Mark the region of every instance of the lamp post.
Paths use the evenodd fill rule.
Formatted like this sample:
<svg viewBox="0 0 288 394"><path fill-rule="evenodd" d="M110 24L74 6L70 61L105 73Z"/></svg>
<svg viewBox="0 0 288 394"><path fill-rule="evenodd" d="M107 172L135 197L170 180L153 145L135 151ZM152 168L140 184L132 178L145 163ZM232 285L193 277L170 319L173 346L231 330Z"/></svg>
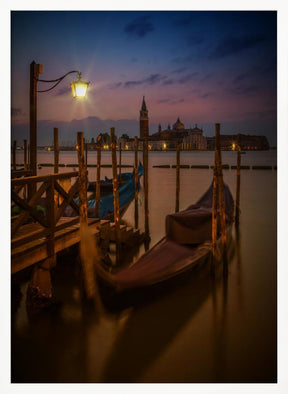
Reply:
<svg viewBox="0 0 288 394"><path fill-rule="evenodd" d="M41 64L37 64L33 61L30 65L30 170L32 171L32 175L37 175L37 93L47 92L53 89L68 75L74 73L78 73L78 79L70 84L72 92L73 98L85 98L89 86L89 82L85 82L81 80L81 72L77 71L71 71L60 77L54 80L42 80L38 78L42 72L43 68ZM42 90L37 91L37 82L54 83L54 85L48 89Z"/></svg>

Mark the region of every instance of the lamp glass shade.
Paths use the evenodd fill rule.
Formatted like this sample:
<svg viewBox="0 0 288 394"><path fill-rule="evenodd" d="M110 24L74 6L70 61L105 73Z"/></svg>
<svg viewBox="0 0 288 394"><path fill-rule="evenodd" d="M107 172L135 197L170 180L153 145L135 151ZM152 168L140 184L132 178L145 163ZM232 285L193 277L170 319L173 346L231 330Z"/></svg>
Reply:
<svg viewBox="0 0 288 394"><path fill-rule="evenodd" d="M73 97L76 98L85 98L86 96L89 84L89 82L86 82L82 81L80 79L76 81L75 81L70 84L72 92Z"/></svg>

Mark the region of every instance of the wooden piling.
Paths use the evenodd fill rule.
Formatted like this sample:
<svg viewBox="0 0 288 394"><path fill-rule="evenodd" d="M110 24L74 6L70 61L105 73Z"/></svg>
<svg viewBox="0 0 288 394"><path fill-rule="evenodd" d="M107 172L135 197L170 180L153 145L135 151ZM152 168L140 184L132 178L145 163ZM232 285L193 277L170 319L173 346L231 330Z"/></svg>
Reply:
<svg viewBox="0 0 288 394"><path fill-rule="evenodd" d="M217 152L217 179L219 194L219 204L220 226L221 235L222 251L224 264L227 260L227 248L226 250L227 244L226 224L225 209L225 204L224 187L222 167L221 151L220 138L220 125L218 122L215 126L215 148Z"/></svg>
<svg viewBox="0 0 288 394"><path fill-rule="evenodd" d="M88 144L89 143L85 142L85 163L87 169L88 161Z"/></svg>
<svg viewBox="0 0 288 394"><path fill-rule="evenodd" d="M138 229L138 186L139 179L138 172L138 139L136 135L134 138L134 165L135 183L135 210L134 214L135 224L135 228Z"/></svg>
<svg viewBox="0 0 288 394"><path fill-rule="evenodd" d="M214 165L213 172L213 190L212 211L212 263L211 270L213 274L214 272L217 259L217 248L216 250L217 240L218 216L217 207L218 197L217 176L217 165L216 148L215 151Z"/></svg>
<svg viewBox="0 0 288 394"><path fill-rule="evenodd" d="M87 244L89 244L90 234L88 226L87 198L87 169L85 161L84 149L84 141L83 132L77 132L77 149L79 169L79 196L80 204L79 208L80 220L80 254L84 278L85 294L88 299L95 299L97 296L97 285L95 280L94 271L95 258L92 254L88 249Z"/></svg>
<svg viewBox="0 0 288 394"><path fill-rule="evenodd" d="M13 142L12 157L12 162L13 170L16 170L16 151L17 143L15 139Z"/></svg>
<svg viewBox="0 0 288 394"><path fill-rule="evenodd" d="M149 208L148 195L149 197L148 188L148 135L145 135L143 141L143 160L144 172L143 176L144 180L144 206L145 226L145 234L146 238L149 238Z"/></svg>
<svg viewBox="0 0 288 394"><path fill-rule="evenodd" d="M101 142L102 144L101 138L102 138L100 134L97 139L97 162L96 181L96 192L95 197L96 201L95 206L95 217L99 217L100 199L100 192L101 194L100 187L100 183L101 163Z"/></svg>
<svg viewBox="0 0 288 394"><path fill-rule="evenodd" d="M59 145L58 132L58 128L54 128L54 173L58 173L59 171Z"/></svg>
<svg viewBox="0 0 288 394"><path fill-rule="evenodd" d="M119 194L117 174L117 165L116 146L115 129L114 127L110 128L111 147L112 161L113 183L114 208L115 235L116 249L116 264L120 263L119 262L120 252L120 217L119 198Z"/></svg>
<svg viewBox="0 0 288 394"><path fill-rule="evenodd" d="M119 145L119 182L121 182L121 174L122 158L122 147L120 142Z"/></svg>
<svg viewBox="0 0 288 394"><path fill-rule="evenodd" d="M79 209L80 219L80 223L88 223L87 200L87 172L85 164L84 153L84 143L83 132L77 132L77 150L79 169L79 195L80 205Z"/></svg>
<svg viewBox="0 0 288 394"><path fill-rule="evenodd" d="M24 171L27 171L27 141L28 140L24 139ZM23 195L25 200L27 197L27 185L25 185L23 191Z"/></svg>
<svg viewBox="0 0 288 394"><path fill-rule="evenodd" d="M27 149L27 141L28 140L24 139L24 168L25 172L27 169L27 152L28 154Z"/></svg>
<svg viewBox="0 0 288 394"><path fill-rule="evenodd" d="M177 145L176 154L176 197L175 212L179 212L179 203L180 185L180 144Z"/></svg>
<svg viewBox="0 0 288 394"><path fill-rule="evenodd" d="M239 226L240 206L240 185L241 157L241 136L239 133L237 136L237 171L236 190L236 205L235 220L235 224L237 228Z"/></svg>

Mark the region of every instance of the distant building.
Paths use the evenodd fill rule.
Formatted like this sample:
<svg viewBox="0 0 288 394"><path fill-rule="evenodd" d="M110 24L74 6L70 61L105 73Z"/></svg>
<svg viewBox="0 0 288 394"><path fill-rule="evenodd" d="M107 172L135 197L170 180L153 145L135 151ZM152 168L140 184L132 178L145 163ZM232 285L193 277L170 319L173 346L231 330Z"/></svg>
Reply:
<svg viewBox="0 0 288 394"><path fill-rule="evenodd" d="M158 127L158 132L150 136L149 137L149 142L151 149L156 150L175 150L178 144L180 144L182 149L187 150L206 150L207 148L206 138L203 135L203 130L197 127L197 123L194 128L187 129L178 117L176 122L172 125L172 130L169 124L166 130L162 130L161 124Z"/></svg>
<svg viewBox="0 0 288 394"><path fill-rule="evenodd" d="M241 138L241 150L269 150L270 146L266 136L248 135L240 134ZM237 143L237 134L233 135L220 135L220 145L222 150L235 150ZM207 137L207 150L215 150L215 137Z"/></svg>

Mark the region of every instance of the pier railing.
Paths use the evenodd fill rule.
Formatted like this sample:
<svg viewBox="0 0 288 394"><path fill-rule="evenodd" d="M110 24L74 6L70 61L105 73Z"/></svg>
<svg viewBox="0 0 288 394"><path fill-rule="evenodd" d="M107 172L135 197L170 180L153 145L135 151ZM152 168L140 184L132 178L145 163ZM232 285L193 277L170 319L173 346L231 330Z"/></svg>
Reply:
<svg viewBox="0 0 288 394"><path fill-rule="evenodd" d="M11 179L11 205L19 207L20 214L11 217L11 230L12 248L16 247L40 238L44 237L47 243L48 250L50 247L49 255L53 255L54 236L55 232L63 229L74 224L79 223L79 205L74 200L75 195L79 192L79 177L77 172L64 173L41 176L34 176ZM74 216L68 220L61 220L65 210L70 205ZM35 231L24 231L24 224L34 224ZM35 190L32 196L26 197L22 190L28 189ZM72 178L76 179L72 183ZM65 181L65 186L62 185Z"/></svg>

